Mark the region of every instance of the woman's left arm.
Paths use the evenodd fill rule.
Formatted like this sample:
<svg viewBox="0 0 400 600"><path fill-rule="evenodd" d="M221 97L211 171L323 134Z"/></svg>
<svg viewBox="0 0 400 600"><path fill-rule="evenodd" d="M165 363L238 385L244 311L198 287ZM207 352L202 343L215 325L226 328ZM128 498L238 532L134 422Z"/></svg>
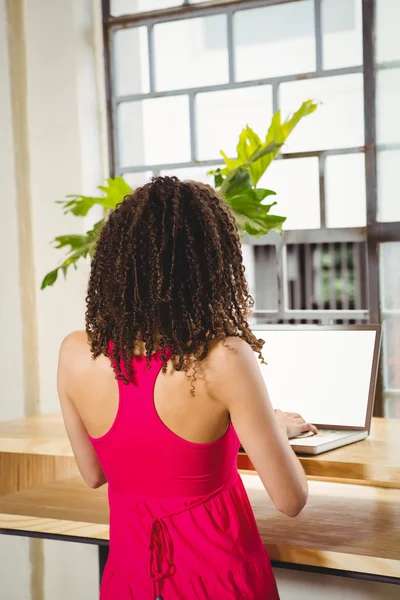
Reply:
<svg viewBox="0 0 400 600"><path fill-rule="evenodd" d="M65 426L72 448L78 468L84 480L90 488L97 488L105 484L107 481L90 440L85 426L81 418L67 392L68 372L68 355L70 350L69 345L66 339L62 345L60 350L57 381L59 398Z"/></svg>

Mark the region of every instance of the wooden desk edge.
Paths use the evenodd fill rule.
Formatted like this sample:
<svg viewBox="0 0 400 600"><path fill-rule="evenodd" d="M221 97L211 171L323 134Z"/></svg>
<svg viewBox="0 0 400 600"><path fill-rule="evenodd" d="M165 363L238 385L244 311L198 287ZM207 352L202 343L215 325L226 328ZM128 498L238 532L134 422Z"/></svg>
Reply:
<svg viewBox="0 0 400 600"><path fill-rule="evenodd" d="M319 459L301 456L300 455L299 459L308 478L315 480L348 483L354 483L360 485L367 485L375 487L382 487L396 489L400 489L400 468L388 466L378 468L374 466L359 462L344 462L324 461L323 458ZM244 453L239 453L238 458L238 468L240 472L247 473L257 473L248 456Z"/></svg>
<svg viewBox="0 0 400 600"><path fill-rule="evenodd" d="M307 457L299 457L308 478L316 480L349 483L396 489L400 489L400 468L392 467L390 465L378 467L359 462L342 462L318 460ZM63 452L60 447L56 448L54 443L44 443L34 448L28 442L15 444L13 440L3 439L3 444L0 454L3 458L11 460L19 455L21 457L43 457L43 460L55 459L74 462L73 454L71 449L62 444ZM252 473L256 472L250 460L246 454L240 453L238 457L238 467L240 472Z"/></svg>
<svg viewBox="0 0 400 600"><path fill-rule="evenodd" d="M364 556L335 552L288 546L284 545L280 546L264 544L271 560L289 564L298 565L351 572L387 577L400 578L400 565L398 561L390 559L368 556Z"/></svg>
<svg viewBox="0 0 400 600"><path fill-rule="evenodd" d="M399 561L369 556L364 556L328 551L324 551L300 547L271 545L264 543L266 549L271 560L293 565L298 565L350 572L354 572L385 577L400 578L400 573ZM17 531L34 534L42 537L51 536L74 538L80 538L80 541L103 540L107 541L109 537L109 529L106 525L83 522L64 520L40 518L2 513L0 517L0 528L4 533Z"/></svg>

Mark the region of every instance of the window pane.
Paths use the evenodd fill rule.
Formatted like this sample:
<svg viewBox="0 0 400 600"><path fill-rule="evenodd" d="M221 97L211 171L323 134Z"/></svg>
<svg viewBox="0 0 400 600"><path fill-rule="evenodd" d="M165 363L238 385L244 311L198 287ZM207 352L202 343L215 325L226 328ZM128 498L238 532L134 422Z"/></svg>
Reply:
<svg viewBox="0 0 400 600"><path fill-rule="evenodd" d="M383 321L383 345L382 349L384 388L387 389L391 389L400 390L400 318L390 318Z"/></svg>
<svg viewBox="0 0 400 600"><path fill-rule="evenodd" d="M396 0L376 0L376 58L377 62L391 61L400 59L400 38L398 30L398 26L400 22L400 3Z"/></svg>
<svg viewBox="0 0 400 600"><path fill-rule="evenodd" d="M235 156L240 133L246 125L252 127L261 138L265 138L272 116L272 96L270 86L260 86L252 88L222 91L198 94L196 106L198 149L198 159L205 160L220 158L220 150L226 152L228 156Z"/></svg>
<svg viewBox="0 0 400 600"><path fill-rule="evenodd" d="M381 296L382 312L393 310L400 310L400 242L388 242L381 244L380 250L380 263L381 285ZM398 364L400 365L400 360Z"/></svg>
<svg viewBox="0 0 400 600"><path fill-rule="evenodd" d="M361 0L322 0L321 10L322 14L323 50L323 65L325 69L339 68L357 65L361 65L363 61L362 40L362 11Z"/></svg>
<svg viewBox="0 0 400 600"><path fill-rule="evenodd" d="M243 252L243 256L247 258L246 265L246 274L255 302L255 310L278 310L278 288L276 248L272 245L250 246L253 253L253 260L248 256L249 252Z"/></svg>
<svg viewBox="0 0 400 600"><path fill-rule="evenodd" d="M120 162L121 167L151 164L182 162L190 161L189 121L188 98L184 96L176 96L167 98L151 99L139 102L122 103L119 108L118 119Z"/></svg>
<svg viewBox="0 0 400 600"><path fill-rule="evenodd" d="M116 89L117 95L133 94L138 93L145 93L149 91L149 71L147 41L147 29L143 27L124 29L116 31L114 35L114 62Z"/></svg>
<svg viewBox="0 0 400 600"><path fill-rule="evenodd" d="M149 182L153 175L152 171L140 171L142 172L128 173L124 173L122 176L126 183L131 186L133 190L138 187L143 185Z"/></svg>
<svg viewBox="0 0 400 600"><path fill-rule="evenodd" d="M271 199L277 201L277 205L271 209L271 213L287 217L287 221L283 224L284 229L312 229L320 227L319 179L318 158L305 158L303 159L278 159L273 162L259 182L258 186L274 190L277 195Z"/></svg>
<svg viewBox="0 0 400 600"><path fill-rule="evenodd" d="M383 321L383 335L382 348L384 388L387 390L400 390L400 272L399 268L400 262L400 242L390 242L381 244L380 249L380 281L381 309ZM396 401L393 397L387 397L385 401L385 411L387 415L394 416L393 411L389 409L391 401ZM400 408L400 396L397 400L397 405Z"/></svg>
<svg viewBox="0 0 400 600"><path fill-rule="evenodd" d="M366 200L365 177L365 158L363 154L352 154L326 157L326 219L328 227L360 227L366 225Z"/></svg>
<svg viewBox="0 0 400 600"><path fill-rule="evenodd" d="M174 176L178 177L182 181L197 181L211 185L214 184L213 177L207 174L210 170L218 168L215 166L213 167L209 166L207 167L203 166L201 167L196 167L177 169L169 170L165 170L161 171L161 175Z"/></svg>
<svg viewBox="0 0 400 600"><path fill-rule="evenodd" d="M154 10L159 10L181 5L183 4L183 0L111 0L110 5L110 13L115 16L143 12L148 12Z"/></svg>
<svg viewBox="0 0 400 600"><path fill-rule="evenodd" d="M390 69L377 71L377 140L378 144L400 143L400 118L399 114L400 100L400 69Z"/></svg>
<svg viewBox="0 0 400 600"><path fill-rule="evenodd" d="M396 395L390 394L384 394L384 418L395 418L400 419L400 389Z"/></svg>
<svg viewBox="0 0 400 600"><path fill-rule="evenodd" d="M280 85L280 93L282 113L286 115L298 109L304 100L313 99L321 103L316 112L310 116L303 119L291 135L285 147L285 151L301 151L360 146L364 143L363 74L353 74L349 75L293 82Z"/></svg>
<svg viewBox="0 0 400 600"><path fill-rule="evenodd" d="M378 211L377 220L383 222L393 222L400 221L400 204L398 196L398 176L400 168L400 150L394 151L378 151L377 156L377 172L378 194Z"/></svg>
<svg viewBox="0 0 400 600"><path fill-rule="evenodd" d="M315 48L314 15L313 1L308 0L298 2L240 11L234 15L234 35L236 55L236 78L240 81L306 72L315 70Z"/></svg>
<svg viewBox="0 0 400 600"><path fill-rule="evenodd" d="M154 29L156 72L157 90L163 90L178 89L224 83L228 81L228 61L226 15L219 15L210 17L191 19L156 25Z"/></svg>

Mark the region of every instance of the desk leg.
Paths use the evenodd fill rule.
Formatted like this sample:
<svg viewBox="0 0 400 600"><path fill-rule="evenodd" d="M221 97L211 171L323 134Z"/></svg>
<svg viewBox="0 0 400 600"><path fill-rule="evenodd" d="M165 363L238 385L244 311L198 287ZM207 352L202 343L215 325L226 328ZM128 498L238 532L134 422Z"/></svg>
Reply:
<svg viewBox="0 0 400 600"><path fill-rule="evenodd" d="M102 578L106 562L107 562L109 551L109 546L104 544L102 544L98 546L99 558L99 568L100 584L102 579Z"/></svg>

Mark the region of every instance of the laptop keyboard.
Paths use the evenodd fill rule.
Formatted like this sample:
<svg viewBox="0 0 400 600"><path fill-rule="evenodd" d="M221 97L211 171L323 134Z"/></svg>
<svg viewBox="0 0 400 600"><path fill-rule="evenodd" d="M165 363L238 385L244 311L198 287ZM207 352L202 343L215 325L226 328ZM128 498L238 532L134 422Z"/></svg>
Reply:
<svg viewBox="0 0 400 600"><path fill-rule="evenodd" d="M337 430L332 430L320 429L317 435L316 435L311 432L305 432L299 435L296 439L303 438L310 438L308 437L319 438L329 435L341 433Z"/></svg>

